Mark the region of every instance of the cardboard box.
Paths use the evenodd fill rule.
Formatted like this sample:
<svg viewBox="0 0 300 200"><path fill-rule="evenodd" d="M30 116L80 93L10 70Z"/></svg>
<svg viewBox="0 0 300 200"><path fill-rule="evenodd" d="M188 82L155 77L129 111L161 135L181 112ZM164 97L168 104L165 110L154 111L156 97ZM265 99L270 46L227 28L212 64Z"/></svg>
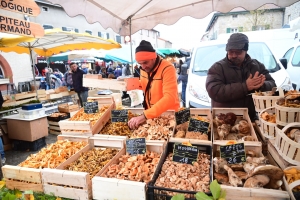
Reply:
<svg viewBox="0 0 300 200"><path fill-rule="evenodd" d="M14 139L28 141L34 141L45 136L48 136L48 124L47 119L48 118L45 117L34 120L23 120L7 119L8 131L8 135L10 139Z"/></svg>
<svg viewBox="0 0 300 200"><path fill-rule="evenodd" d="M10 144L11 142L7 134L4 134L1 136L2 138L3 145Z"/></svg>

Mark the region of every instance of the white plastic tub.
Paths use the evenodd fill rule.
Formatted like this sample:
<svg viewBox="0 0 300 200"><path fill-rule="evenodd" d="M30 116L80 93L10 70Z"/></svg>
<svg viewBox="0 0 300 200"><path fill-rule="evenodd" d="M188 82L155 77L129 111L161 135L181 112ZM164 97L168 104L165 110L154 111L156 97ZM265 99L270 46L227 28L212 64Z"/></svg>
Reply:
<svg viewBox="0 0 300 200"><path fill-rule="evenodd" d="M18 110L18 111L21 118L30 119L40 117L45 116L45 108L40 108L42 109L26 110L20 110L22 109Z"/></svg>

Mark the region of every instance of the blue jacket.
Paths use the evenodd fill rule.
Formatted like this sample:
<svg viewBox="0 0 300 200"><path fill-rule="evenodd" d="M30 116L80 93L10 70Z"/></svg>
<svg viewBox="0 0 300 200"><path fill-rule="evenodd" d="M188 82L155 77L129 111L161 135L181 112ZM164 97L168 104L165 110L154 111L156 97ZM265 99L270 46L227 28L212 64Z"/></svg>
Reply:
<svg viewBox="0 0 300 200"><path fill-rule="evenodd" d="M81 69L77 68L77 71L73 72L72 77L73 83L73 87L75 91L76 92L78 93L84 91L88 91L88 88L84 87L83 86L83 74L86 74Z"/></svg>

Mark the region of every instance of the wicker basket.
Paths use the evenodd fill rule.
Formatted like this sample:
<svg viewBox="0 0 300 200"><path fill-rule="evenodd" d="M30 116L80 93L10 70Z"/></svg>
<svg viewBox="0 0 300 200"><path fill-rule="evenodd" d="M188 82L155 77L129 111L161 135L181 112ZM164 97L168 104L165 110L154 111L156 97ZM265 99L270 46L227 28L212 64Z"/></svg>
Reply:
<svg viewBox="0 0 300 200"><path fill-rule="evenodd" d="M290 123L296 122L300 122L300 108L287 107L281 106L279 106L276 102L275 106L276 116L276 123L280 125L285 126L289 124Z"/></svg>
<svg viewBox="0 0 300 200"><path fill-rule="evenodd" d="M283 159L292 164L296 165L300 165L300 143L298 143L292 140L287 136L285 132L290 128L295 127L299 128L300 127L300 123L290 123L281 130L276 125L275 149L276 147L277 152L281 155Z"/></svg>
<svg viewBox="0 0 300 200"><path fill-rule="evenodd" d="M262 96L256 95L254 92L252 95L253 100L255 107L256 112L260 112L265 109L270 107L274 107L277 100L278 99L282 97L278 96L267 96L267 92L261 92L266 96Z"/></svg>
<svg viewBox="0 0 300 200"><path fill-rule="evenodd" d="M274 107L270 107L270 108L265 109L260 112L259 115L260 127L261 133L262 133L264 137L271 139L274 139L276 135L276 131L275 126L276 128L276 123L274 123L268 122L263 119L260 117L262 113L266 112L270 114L275 114L275 109Z"/></svg>

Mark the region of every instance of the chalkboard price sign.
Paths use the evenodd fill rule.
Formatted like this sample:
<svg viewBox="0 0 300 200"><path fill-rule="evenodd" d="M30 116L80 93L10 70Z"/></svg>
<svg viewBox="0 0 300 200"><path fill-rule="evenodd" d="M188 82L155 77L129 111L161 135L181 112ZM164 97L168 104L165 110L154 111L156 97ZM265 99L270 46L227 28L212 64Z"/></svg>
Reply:
<svg viewBox="0 0 300 200"><path fill-rule="evenodd" d="M203 121L192 118L190 118L189 123L188 131L200 132L204 134L208 134L209 124L208 122Z"/></svg>
<svg viewBox="0 0 300 200"><path fill-rule="evenodd" d="M127 122L128 120L128 110L112 110L111 113L111 122Z"/></svg>
<svg viewBox="0 0 300 200"><path fill-rule="evenodd" d="M181 110L177 112L175 112L175 117L177 125L182 124L189 121L190 117L190 109L186 108L188 109Z"/></svg>
<svg viewBox="0 0 300 200"><path fill-rule="evenodd" d="M98 108L99 110L98 106L98 102L96 101L94 102L84 102L83 104L84 108L84 112L89 114L90 113L98 113Z"/></svg>
<svg viewBox="0 0 300 200"><path fill-rule="evenodd" d="M126 140L126 152L130 154L131 155L145 154L146 152L146 142L145 138L133 138L135 139L130 139Z"/></svg>
<svg viewBox="0 0 300 200"><path fill-rule="evenodd" d="M174 144L173 153L173 161L182 163L193 164L193 162L197 162L198 156L198 150L197 146L188 146L177 143Z"/></svg>
<svg viewBox="0 0 300 200"><path fill-rule="evenodd" d="M245 151L244 143L239 143L235 144L222 146L220 146L221 158L225 158L229 165L230 164L234 164L239 163L246 162L246 158Z"/></svg>

